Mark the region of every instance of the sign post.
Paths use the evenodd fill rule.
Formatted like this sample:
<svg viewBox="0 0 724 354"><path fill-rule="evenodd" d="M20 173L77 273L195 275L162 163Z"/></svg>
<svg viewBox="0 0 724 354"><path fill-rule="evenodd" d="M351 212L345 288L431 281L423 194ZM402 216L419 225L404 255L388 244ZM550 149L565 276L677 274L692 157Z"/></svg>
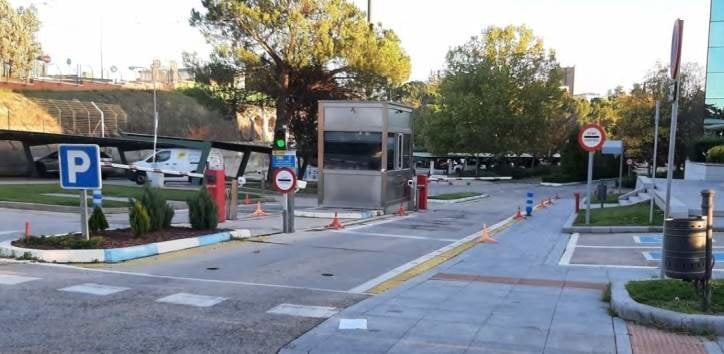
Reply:
<svg viewBox="0 0 724 354"><path fill-rule="evenodd" d="M578 140L581 148L589 152L587 173L586 204L586 208L585 221L586 225L590 225L591 194L591 190L593 170L593 159L595 151L600 150L602 147L606 139L606 134L602 127L596 124L589 124L582 127L578 135Z"/></svg>
<svg viewBox="0 0 724 354"><path fill-rule="evenodd" d="M670 133L669 147L667 163L667 180L665 208L665 218L670 218L670 208L671 186L673 176L674 154L675 156L676 135L678 115L679 87L679 77L681 58L681 53L683 37L683 20L677 19L674 26L672 37L670 72L673 83L673 87L671 93L673 102L672 107Z"/></svg>
<svg viewBox="0 0 724 354"><path fill-rule="evenodd" d="M282 193L283 197L282 207L283 209L283 233L289 233L294 232L293 212L293 200L290 199L289 193L293 194L297 184L297 179L293 169L286 167L275 169L273 176L273 187L278 191Z"/></svg>
<svg viewBox="0 0 724 354"><path fill-rule="evenodd" d="M654 142L652 164L652 169L651 176L653 183L651 191L649 193L651 196L650 202L649 219L649 224L653 224L654 207L656 179L657 161L658 135L659 122L660 110L660 103L657 99L655 109L655 121Z"/></svg>
<svg viewBox="0 0 724 354"><path fill-rule="evenodd" d="M81 228L82 234L85 240L89 240L88 219L88 213L87 189L102 189L102 183L100 149L98 145L82 144L60 144L58 149L59 167L60 186L64 189L72 189L81 190Z"/></svg>

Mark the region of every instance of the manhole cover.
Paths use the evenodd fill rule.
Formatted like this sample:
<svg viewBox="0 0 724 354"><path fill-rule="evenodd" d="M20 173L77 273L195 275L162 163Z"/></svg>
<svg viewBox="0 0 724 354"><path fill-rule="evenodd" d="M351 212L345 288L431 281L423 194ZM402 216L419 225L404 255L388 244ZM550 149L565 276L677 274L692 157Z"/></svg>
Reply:
<svg viewBox="0 0 724 354"><path fill-rule="evenodd" d="M330 273L323 273L320 275L327 277L331 277L335 275L331 273Z"/></svg>
<svg viewBox="0 0 724 354"><path fill-rule="evenodd" d="M217 270L220 268L216 267L208 267L205 269L210 270Z"/></svg>

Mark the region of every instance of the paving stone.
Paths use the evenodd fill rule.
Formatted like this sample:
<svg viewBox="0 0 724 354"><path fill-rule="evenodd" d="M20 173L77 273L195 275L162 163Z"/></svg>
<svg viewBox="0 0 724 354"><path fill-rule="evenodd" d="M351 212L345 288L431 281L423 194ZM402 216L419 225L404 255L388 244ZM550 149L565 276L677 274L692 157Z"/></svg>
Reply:
<svg viewBox="0 0 724 354"><path fill-rule="evenodd" d="M444 322L432 320L427 320L423 319L416 324L407 334L403 339L407 341L432 343L436 344L457 345L467 347L476 335L480 326L464 323L460 323Z"/></svg>
<svg viewBox="0 0 724 354"><path fill-rule="evenodd" d="M375 307L371 310L365 313L367 315L373 315L391 317L405 318L414 319L419 319L423 318L427 311L426 309L422 309L417 307L412 307L399 304L388 304L384 303Z"/></svg>
<svg viewBox="0 0 724 354"><path fill-rule="evenodd" d="M554 353L573 352L602 353L616 353L614 334L606 335L570 333L566 331L552 330L549 333L546 348L546 352ZM583 323L585 324L585 318Z"/></svg>
<svg viewBox="0 0 724 354"><path fill-rule="evenodd" d="M389 354L407 354L411 353L420 354L464 354L468 347L466 346L433 344L424 342L418 342L403 340L398 343L390 349Z"/></svg>
<svg viewBox="0 0 724 354"><path fill-rule="evenodd" d="M400 340L396 339L383 338L373 335L361 336L343 335L333 335L326 338L315 347L309 351L309 353L320 354L338 354L342 353L357 354L371 354L386 353Z"/></svg>
<svg viewBox="0 0 724 354"><path fill-rule="evenodd" d="M481 347L486 345L499 344L503 346L509 345L513 346L515 345L524 346L525 349L536 348L541 352L545 345L547 334L547 330L538 328L516 327L504 327L491 324L487 324L480 329L473 341L471 345Z"/></svg>
<svg viewBox="0 0 724 354"><path fill-rule="evenodd" d="M492 314L492 308L482 312L479 308L474 308L469 311L435 310L430 310L422 319L450 322L455 322L466 323L476 325L482 325L487 322Z"/></svg>

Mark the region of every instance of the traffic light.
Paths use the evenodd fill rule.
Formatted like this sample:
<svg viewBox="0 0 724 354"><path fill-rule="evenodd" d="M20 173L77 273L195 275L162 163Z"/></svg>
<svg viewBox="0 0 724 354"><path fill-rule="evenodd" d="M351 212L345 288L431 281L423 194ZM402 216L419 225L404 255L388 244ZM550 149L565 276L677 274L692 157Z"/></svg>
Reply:
<svg viewBox="0 0 724 354"><path fill-rule="evenodd" d="M283 126L280 128L275 129L273 144L273 149L278 150L286 150L287 148L288 134L286 126Z"/></svg>

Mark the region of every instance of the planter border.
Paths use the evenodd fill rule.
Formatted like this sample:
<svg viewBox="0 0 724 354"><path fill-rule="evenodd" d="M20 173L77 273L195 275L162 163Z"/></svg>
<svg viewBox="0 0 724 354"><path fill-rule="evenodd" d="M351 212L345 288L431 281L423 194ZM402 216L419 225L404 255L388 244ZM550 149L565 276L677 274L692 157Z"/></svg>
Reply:
<svg viewBox="0 0 724 354"><path fill-rule="evenodd" d="M616 281L612 283L611 294L611 306L618 316L624 319L647 325L662 327L673 330L682 330L694 332L712 332L720 336L724 334L724 316L693 314L686 314L647 305L637 302L631 297L625 286L628 282L620 281Z"/></svg>
<svg viewBox="0 0 724 354"><path fill-rule="evenodd" d="M485 193L481 193L480 195L474 196L455 199L444 200L442 199L436 199L428 197L428 202L430 203L443 204L449 204L460 203L474 200L483 199L489 197L489 195Z"/></svg>
<svg viewBox="0 0 724 354"><path fill-rule="evenodd" d="M30 255L30 257L42 262L65 263L114 263L171 252L196 247L211 245L235 239L244 239L252 237L250 230L240 229L193 237L120 248L105 249L59 250L44 250L24 248L12 246L10 241L0 242L0 256L9 257L18 257Z"/></svg>
<svg viewBox="0 0 724 354"><path fill-rule="evenodd" d="M539 184L543 186L556 187L570 186L575 185L584 184L587 182L583 181L578 181L576 182L567 182L563 183L549 182L542 182Z"/></svg>

